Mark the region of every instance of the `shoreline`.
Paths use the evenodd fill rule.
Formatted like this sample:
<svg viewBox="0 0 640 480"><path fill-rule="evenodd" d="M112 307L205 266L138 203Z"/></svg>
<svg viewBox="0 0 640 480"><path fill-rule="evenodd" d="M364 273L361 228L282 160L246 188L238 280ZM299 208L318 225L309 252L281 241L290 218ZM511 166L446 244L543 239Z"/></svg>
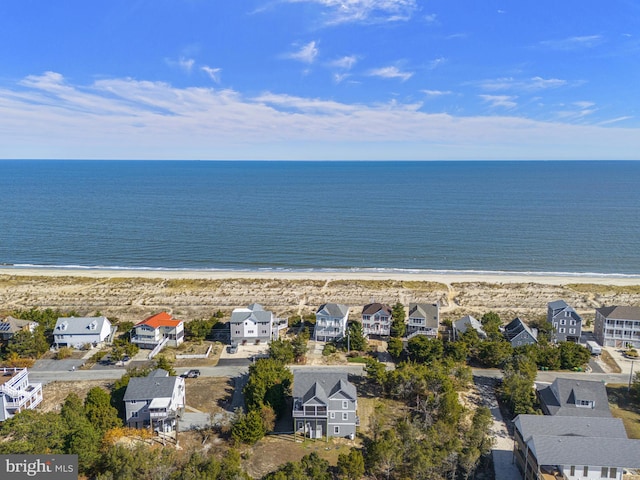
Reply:
<svg viewBox="0 0 640 480"><path fill-rule="evenodd" d="M417 271L368 271L312 270L308 271L282 270L199 270L178 269L174 270L156 269L81 268L1 266L0 271L1 276L112 278L177 279L202 280L247 279L310 280L344 280L383 281L387 280L404 281L434 282L446 284L459 283L517 284L528 283L550 285L564 285L576 283L621 286L640 285L640 275L577 273L521 272L495 272L435 271L431 272Z"/></svg>

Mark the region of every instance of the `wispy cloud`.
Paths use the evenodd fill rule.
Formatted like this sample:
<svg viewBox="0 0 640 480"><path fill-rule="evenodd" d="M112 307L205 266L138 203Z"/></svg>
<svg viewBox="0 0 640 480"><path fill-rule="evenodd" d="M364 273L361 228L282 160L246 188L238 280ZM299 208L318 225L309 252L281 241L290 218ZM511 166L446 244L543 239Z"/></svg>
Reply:
<svg viewBox="0 0 640 480"><path fill-rule="evenodd" d="M346 70L349 70L357 63L358 59L354 54L349 56L345 56L330 62L329 66Z"/></svg>
<svg viewBox="0 0 640 480"><path fill-rule="evenodd" d="M499 108L512 109L517 107L517 103L514 101L518 98L516 96L500 95L478 95L484 102L488 103L491 108Z"/></svg>
<svg viewBox="0 0 640 480"><path fill-rule="evenodd" d="M205 65L201 67L201 70L205 72L210 78L210 79L216 83L220 83L220 76L221 68L213 68Z"/></svg>
<svg viewBox="0 0 640 480"><path fill-rule="evenodd" d="M446 62L446 59L443 57L438 57L430 62L429 64L429 68L430 70L434 70L439 67Z"/></svg>
<svg viewBox="0 0 640 480"><path fill-rule="evenodd" d="M539 45L543 47L558 50L574 50L579 49L592 48L604 42L604 36L597 34L599 35L578 36L574 36L562 39L541 41Z"/></svg>
<svg viewBox="0 0 640 480"><path fill-rule="evenodd" d="M628 120L633 118L633 116L621 116L616 118L605 120L600 122L599 121L597 125L602 126L608 125Z"/></svg>
<svg viewBox="0 0 640 480"><path fill-rule="evenodd" d="M192 69L195 64L195 60L191 58L181 57L176 60L168 58L164 60L169 66L180 69L187 73L191 73Z"/></svg>
<svg viewBox="0 0 640 480"><path fill-rule="evenodd" d="M484 80L478 83L478 86L483 89L489 91L501 91L505 90L526 91L535 91L553 88L556 88L567 85L567 81L562 79L550 78L546 79L538 76L526 79L518 79L511 77L505 77L494 79Z"/></svg>
<svg viewBox="0 0 640 480"><path fill-rule="evenodd" d="M311 41L298 49L297 51L286 54L285 57L291 59L310 64L314 62L319 52L316 41Z"/></svg>
<svg viewBox="0 0 640 480"><path fill-rule="evenodd" d="M406 21L410 19L418 8L416 0L283 0L288 3L311 3L319 5L326 10L327 19L326 23L332 25L346 23L376 23Z"/></svg>
<svg viewBox="0 0 640 480"><path fill-rule="evenodd" d="M367 75L372 76L391 79L399 78L404 82L413 76L413 72L404 72L400 70L395 66L389 66L370 70Z"/></svg>
<svg viewBox="0 0 640 480"><path fill-rule="evenodd" d="M421 92L425 94L428 97L437 97L444 96L452 94L452 92L447 90L448 91L436 90L421 90Z"/></svg>

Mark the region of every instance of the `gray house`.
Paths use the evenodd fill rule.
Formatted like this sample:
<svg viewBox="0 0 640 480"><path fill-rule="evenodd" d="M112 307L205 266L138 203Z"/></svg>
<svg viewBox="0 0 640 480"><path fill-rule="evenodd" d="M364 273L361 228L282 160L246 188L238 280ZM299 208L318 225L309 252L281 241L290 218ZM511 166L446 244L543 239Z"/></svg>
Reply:
<svg viewBox="0 0 640 480"><path fill-rule="evenodd" d="M537 384L537 393L543 412L547 415L588 417L611 417L606 389L604 383L596 381L580 380L565 378L556 378L552 384Z"/></svg>
<svg viewBox="0 0 640 480"><path fill-rule="evenodd" d="M563 300L558 300L553 302L548 303L547 317L547 321L553 328L553 332L552 337L554 341L569 341L577 343L580 340L582 324L582 318L576 311Z"/></svg>
<svg viewBox="0 0 640 480"><path fill-rule="evenodd" d="M596 309L595 319L594 334L596 339L600 345L619 348L624 348L628 345L632 346L636 348L640 348L640 307L626 306L610 306Z"/></svg>
<svg viewBox="0 0 640 480"><path fill-rule="evenodd" d="M520 318L517 317L505 326L503 332L505 337L511 344L515 349L515 347L537 343L537 330L531 328L523 322Z"/></svg>
<svg viewBox="0 0 640 480"><path fill-rule="evenodd" d="M348 437L353 438L356 432L356 428L359 424L359 419L357 415L357 394L355 386L349 382L347 373L315 369L294 372L293 393L293 412L294 432L302 434L311 438Z"/></svg>
<svg viewBox="0 0 640 480"><path fill-rule="evenodd" d="M132 377L129 381L123 400L125 404L125 420L128 426L134 428L143 428L151 426L154 431L169 432L177 429L177 419L183 413L186 402L185 387L185 382L184 378L169 375L167 371L160 369L155 369L146 377Z"/></svg>
<svg viewBox="0 0 640 480"><path fill-rule="evenodd" d="M22 331L27 331L33 333L35 329L39 324L36 322L28 320L17 319L13 317L9 316L0 322L0 337L4 340L8 340L12 338L17 332Z"/></svg>
<svg viewBox="0 0 640 480"><path fill-rule="evenodd" d="M438 334L439 324L439 306L437 303L433 304L423 303L410 303L407 330L407 337L410 338L417 335L424 335L435 338Z"/></svg>
<svg viewBox="0 0 640 480"><path fill-rule="evenodd" d="M316 323L314 331L314 340L319 341L331 341L338 340L344 337L346 333L347 323L349 311L349 307L343 304L327 303L320 306L316 312Z"/></svg>
<svg viewBox="0 0 640 480"><path fill-rule="evenodd" d="M479 337L483 339L487 338L487 333L483 330L482 323L472 316L468 315L456 321L452 324L454 334L454 338L458 338L462 334L466 333L466 331L470 328L476 331Z"/></svg>
<svg viewBox="0 0 640 480"><path fill-rule="evenodd" d="M261 305L254 303L245 308L237 308L233 310L230 322L230 331L231 345L236 346L238 345L268 343L279 338L281 331L287 328L289 320L285 319L276 318L272 312L264 310Z"/></svg>
<svg viewBox="0 0 640 480"><path fill-rule="evenodd" d="M586 418L573 416L564 417L532 415L520 415L514 419L514 448L513 459L525 480L542 480L559 478L569 480L597 479L604 478L622 480L624 468L640 468L640 440L629 440L621 419L598 417Z"/></svg>

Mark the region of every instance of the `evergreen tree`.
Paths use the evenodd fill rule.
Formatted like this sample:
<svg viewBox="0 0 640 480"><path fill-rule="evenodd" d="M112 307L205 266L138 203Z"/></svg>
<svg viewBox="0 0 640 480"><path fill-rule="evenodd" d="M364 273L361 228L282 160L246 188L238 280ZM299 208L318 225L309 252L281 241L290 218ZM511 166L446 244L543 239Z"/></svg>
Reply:
<svg viewBox="0 0 640 480"><path fill-rule="evenodd" d="M122 422L118 416L118 410L111 405L111 396L106 391L99 387L94 387L88 392L84 402L84 408L85 414L90 422L99 432L103 433L112 428L122 426Z"/></svg>

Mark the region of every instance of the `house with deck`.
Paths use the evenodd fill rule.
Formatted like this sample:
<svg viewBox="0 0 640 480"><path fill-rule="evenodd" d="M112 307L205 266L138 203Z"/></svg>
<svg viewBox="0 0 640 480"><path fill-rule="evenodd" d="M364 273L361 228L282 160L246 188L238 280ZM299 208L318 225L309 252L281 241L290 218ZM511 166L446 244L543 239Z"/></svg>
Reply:
<svg viewBox="0 0 640 480"><path fill-rule="evenodd" d="M145 428L150 427L153 431L164 432L171 432L177 429L177 425L179 418L184 412L186 401L185 382L184 378L169 375L167 371L160 369L155 369L146 377L132 377L127 386L123 400L125 405L125 420L128 426L134 428Z"/></svg>
<svg viewBox="0 0 640 480"><path fill-rule="evenodd" d="M536 389L537 395L543 412L547 415L587 417L612 417L609 406L607 393L604 382L579 379L562 378L558 377L550 384L536 383Z"/></svg>
<svg viewBox="0 0 640 480"><path fill-rule="evenodd" d="M373 335L380 336L389 336L392 319L392 309L389 305L378 303L371 303L363 306L362 317L361 315L363 332L365 336Z"/></svg>
<svg viewBox="0 0 640 480"><path fill-rule="evenodd" d="M346 334L347 324L349 312L349 308L347 305L332 303L325 303L319 307L316 313L316 322L314 330L314 340L319 341L335 341L343 338Z"/></svg>
<svg viewBox="0 0 640 480"><path fill-rule="evenodd" d="M288 326L288 319L284 319L278 318L270 311L265 310L260 304L254 303L245 308L237 308L233 310L230 321L230 341L232 346L248 344L255 344L268 343L273 340L277 340L283 332Z"/></svg>
<svg viewBox="0 0 640 480"><path fill-rule="evenodd" d="M439 327L439 303L432 304L428 303L410 303L406 334L408 339L418 335L425 335L432 338L437 338Z"/></svg>
<svg viewBox="0 0 640 480"><path fill-rule="evenodd" d="M598 417L523 415L516 416L514 423L514 447L513 458L524 480L572 480L611 479L622 480L624 469L640 468L640 440L628 439L622 420L616 418Z"/></svg>
<svg viewBox="0 0 640 480"><path fill-rule="evenodd" d="M102 316L98 317L66 317L58 318L53 331L54 341L55 348L66 347L70 347L80 349L88 345L93 346L97 346L103 344L111 336L112 330L112 325L106 317Z"/></svg>
<svg viewBox="0 0 640 480"><path fill-rule="evenodd" d="M293 390L293 413L294 432L312 438L346 437L353 438L359 425L359 418L357 414L357 393L356 388L348 379L347 373L339 371L328 371L324 369L309 369L302 371L298 370L294 372Z"/></svg>
<svg viewBox="0 0 640 480"><path fill-rule="evenodd" d="M184 342L184 323L182 320L174 319L170 313L162 312L149 317L135 325L131 332L131 342L138 345L141 348L153 350L161 344L172 347L176 347Z"/></svg>
<svg viewBox="0 0 640 480"><path fill-rule="evenodd" d="M3 340L9 340L17 333L21 331L25 331L33 333L36 327L39 325L38 322L27 320L17 319L11 316L7 316L6 318L0 321L0 338Z"/></svg>
<svg viewBox="0 0 640 480"><path fill-rule="evenodd" d="M482 323L471 315L467 315L458 320L454 321L452 324L453 331L455 339L458 339L460 335L466 333L468 329L472 329L476 331L480 339L486 339L487 335L483 328Z"/></svg>
<svg viewBox="0 0 640 480"><path fill-rule="evenodd" d="M533 344L537 343L537 330L531 328L519 318L517 317L504 327L503 332L504 336L511 344L515 348L520 346Z"/></svg>
<svg viewBox="0 0 640 480"><path fill-rule="evenodd" d="M29 373L27 368L20 368L0 367L0 422L8 419L25 409L33 409L41 403L43 399L41 383L32 383L29 379Z"/></svg>
<svg viewBox="0 0 640 480"><path fill-rule="evenodd" d="M547 321L553 329L552 332L552 340L556 342L563 341L579 342L582 332L582 318L576 311L563 300L559 300L548 303L547 316Z"/></svg>
<svg viewBox="0 0 640 480"><path fill-rule="evenodd" d="M626 348L628 346L632 346L636 348L640 348L640 307L628 306L610 306L596 309L595 314L594 335L599 344L606 347Z"/></svg>

